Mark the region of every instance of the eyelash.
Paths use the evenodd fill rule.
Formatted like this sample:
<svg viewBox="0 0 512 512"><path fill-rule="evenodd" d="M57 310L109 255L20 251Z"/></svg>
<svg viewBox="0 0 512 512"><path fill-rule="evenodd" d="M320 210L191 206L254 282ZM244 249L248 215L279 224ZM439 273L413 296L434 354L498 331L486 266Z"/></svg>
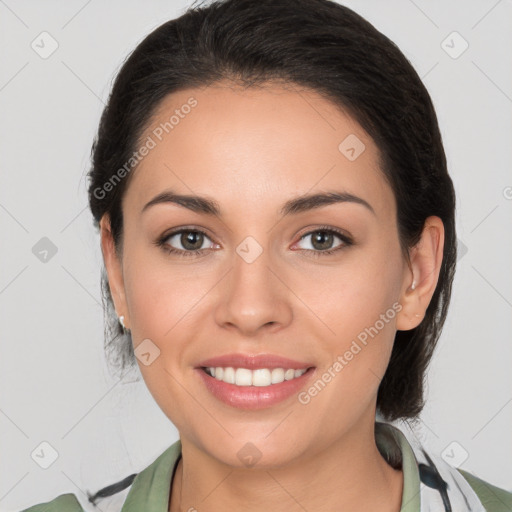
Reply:
<svg viewBox="0 0 512 512"><path fill-rule="evenodd" d="M167 254L173 254L182 257L200 256L205 249L200 249L188 251L179 250L168 246L166 242L169 238L177 234L189 232L199 233L210 239L209 235L200 229L194 228L181 228L164 235L155 242L157 246L162 248ZM320 232L334 234L338 236L342 240L343 244L332 249L321 251L322 250L301 249L301 251L311 252L313 257L327 256L354 244L353 240L339 230L326 226L321 226L302 235L299 240L301 240L310 235Z"/></svg>

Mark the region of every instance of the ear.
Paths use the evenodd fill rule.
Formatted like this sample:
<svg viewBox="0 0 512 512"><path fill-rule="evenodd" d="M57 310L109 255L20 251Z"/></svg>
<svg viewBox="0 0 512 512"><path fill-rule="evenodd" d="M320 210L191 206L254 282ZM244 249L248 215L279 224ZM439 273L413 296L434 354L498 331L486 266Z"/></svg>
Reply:
<svg viewBox="0 0 512 512"><path fill-rule="evenodd" d="M118 316L124 315L124 325L128 330L130 324L128 316L128 311L126 299L122 269L122 264L116 252L108 214L104 214L100 221L100 228L101 246L111 294L113 299L116 312Z"/></svg>
<svg viewBox="0 0 512 512"><path fill-rule="evenodd" d="M403 285L399 303L403 306L397 316L396 330L409 330L418 326L424 318L426 310L436 289L443 257L444 239L444 226L441 219L435 215L426 219L420 240L410 251L410 264L404 273Z"/></svg>

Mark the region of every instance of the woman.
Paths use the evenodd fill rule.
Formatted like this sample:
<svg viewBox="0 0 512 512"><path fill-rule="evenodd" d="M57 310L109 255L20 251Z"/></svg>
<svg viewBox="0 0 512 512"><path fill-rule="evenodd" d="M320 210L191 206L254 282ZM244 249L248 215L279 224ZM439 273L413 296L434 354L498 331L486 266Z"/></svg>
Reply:
<svg viewBox="0 0 512 512"><path fill-rule="evenodd" d="M172 512L234 510L372 510L387 511L511 510L512 494L451 465L408 440L390 421L417 418L423 408L423 380L447 314L456 262L455 193L448 172L436 115L427 91L409 62L393 43L353 11L329 0L229 0L195 8L157 28L135 49L118 74L94 144L89 191L90 207L100 234L106 273L103 277L108 318L117 335L106 344L118 348L122 368L136 363L152 396L178 430L181 438L144 470L95 493L89 500L103 510ZM84 510L74 495L66 494L27 510Z"/></svg>

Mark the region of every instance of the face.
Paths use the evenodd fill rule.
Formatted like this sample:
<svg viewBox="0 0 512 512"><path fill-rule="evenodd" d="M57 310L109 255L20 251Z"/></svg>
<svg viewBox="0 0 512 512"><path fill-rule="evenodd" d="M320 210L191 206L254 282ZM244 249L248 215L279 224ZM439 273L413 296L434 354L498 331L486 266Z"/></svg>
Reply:
<svg viewBox="0 0 512 512"><path fill-rule="evenodd" d="M395 198L379 168L377 146L357 123L314 92L274 86L243 90L220 84L206 88L184 90L167 96L140 140L150 149L137 166L123 200L124 234L122 259L108 259L108 273L117 311L130 329L141 373L154 399L180 432L181 439L228 465L242 466L241 449L259 449L260 465L275 466L318 453L345 435L357 442L358 425L373 435L377 390L388 364L401 312L401 301L412 276L399 248ZM267 355L292 359L297 368L310 368L300 378L264 385L269 374L280 380L275 367L294 368L294 363L270 360L257 365L263 378L257 386L238 386L210 377L200 368L208 359L228 354ZM200 197L215 203L217 214L166 200L145 206L163 192ZM345 194L345 201L302 202L283 212L285 205L303 196L330 193ZM253 373L239 372L240 378L256 378ZM220 384L213 392L207 382Z"/></svg>

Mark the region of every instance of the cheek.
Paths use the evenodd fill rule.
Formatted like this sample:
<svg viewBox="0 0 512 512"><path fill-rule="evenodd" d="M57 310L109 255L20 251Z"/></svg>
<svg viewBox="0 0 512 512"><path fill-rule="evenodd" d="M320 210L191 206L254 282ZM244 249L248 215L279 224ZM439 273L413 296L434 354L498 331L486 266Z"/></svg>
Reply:
<svg viewBox="0 0 512 512"><path fill-rule="evenodd" d="M192 266L186 262L181 262L175 258L168 258L164 250L153 246L141 237L140 241L135 239L126 241L125 250L126 258L123 271L126 297L133 331L137 338L152 337L162 340L172 335L175 330L182 329L181 323L186 324L188 314L203 294L207 283L200 277Z"/></svg>
<svg viewBox="0 0 512 512"><path fill-rule="evenodd" d="M371 374L369 370L381 378L389 360L396 330L396 318L401 306L398 302L401 285L402 263L398 242L391 237L374 238L376 242L369 244L363 249L356 251L340 265L338 269L329 273L323 281L322 292L322 301L311 294L307 299L327 327L330 334L326 338L326 348L334 362L339 355L346 355L348 373L359 379L363 379Z"/></svg>
<svg viewBox="0 0 512 512"><path fill-rule="evenodd" d="M182 362L190 360L189 343L191 335L197 327L197 315L195 307L207 288L206 278L201 278L195 273L191 273L191 265L179 265L166 262L164 257L156 257L148 252L133 251L125 268L125 288L129 309L134 350L141 355L137 362L142 376L149 391L162 410L176 426L193 424L193 418L186 416L192 413L187 397L179 383L182 379ZM142 352L149 352L151 360L148 365L143 361ZM151 344L145 340L151 340Z"/></svg>
<svg viewBox="0 0 512 512"><path fill-rule="evenodd" d="M180 269L174 268L160 268L141 265L136 272L128 274L125 279L128 284L126 290L130 313L132 320L132 329L137 335L145 337L155 337L163 342L170 339L177 340L176 333L191 327L194 306L205 293L205 282L195 274L191 277L190 270L184 267Z"/></svg>
<svg viewBox="0 0 512 512"><path fill-rule="evenodd" d="M338 264L331 267L314 268L308 273L297 278L294 283L301 292L301 299L326 322L326 327L331 327L338 337L343 338L356 335L358 330L373 324L380 316L388 310L399 297L401 270L399 255L391 246L388 251L364 249L354 251Z"/></svg>

